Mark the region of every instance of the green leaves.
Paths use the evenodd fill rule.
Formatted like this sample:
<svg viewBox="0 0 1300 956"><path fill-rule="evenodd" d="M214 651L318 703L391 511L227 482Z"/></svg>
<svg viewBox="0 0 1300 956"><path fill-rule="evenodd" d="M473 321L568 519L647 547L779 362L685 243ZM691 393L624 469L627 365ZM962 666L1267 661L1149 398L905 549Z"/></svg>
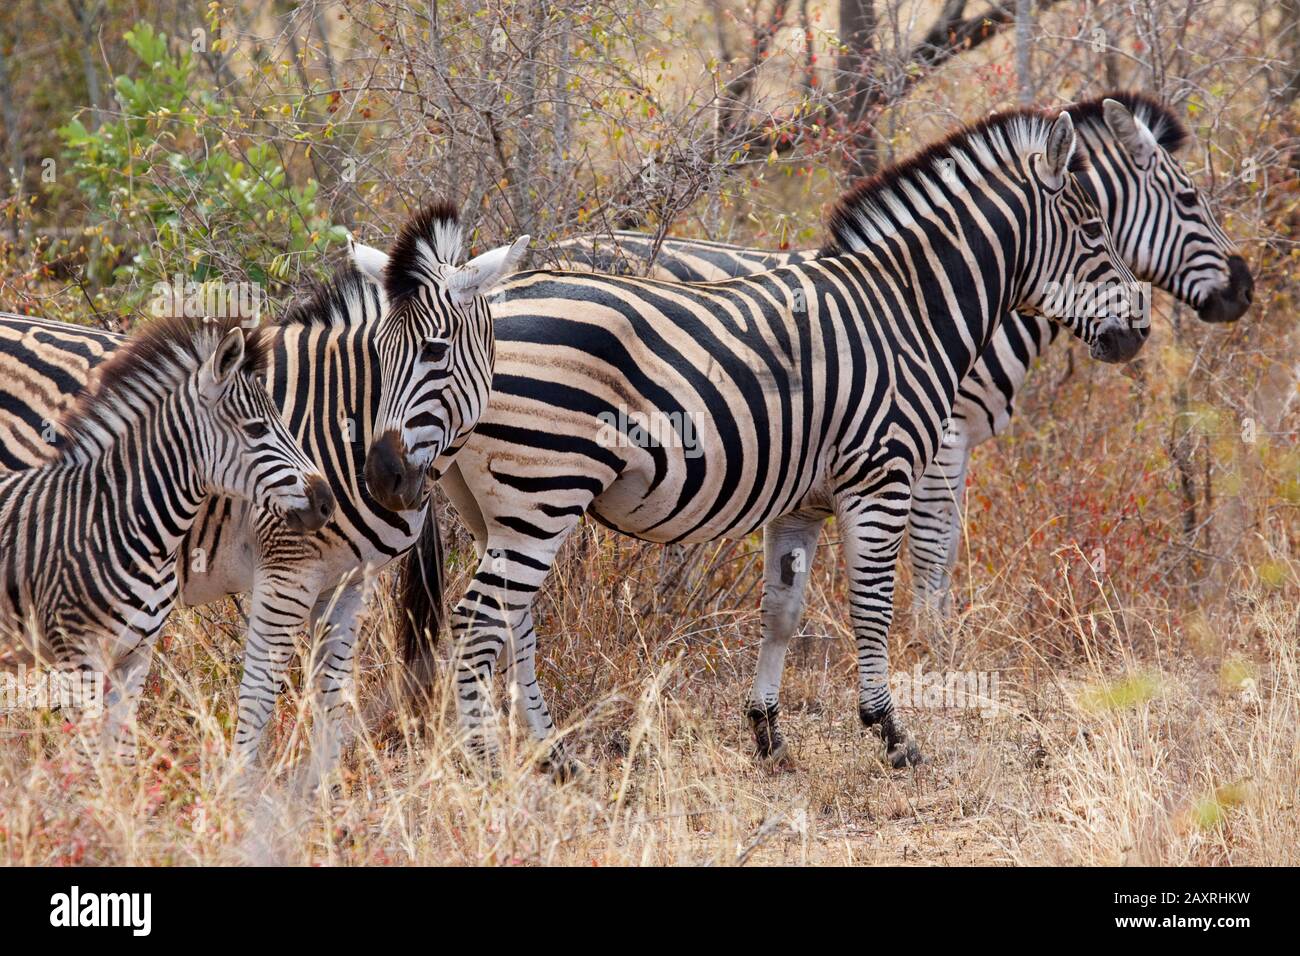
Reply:
<svg viewBox="0 0 1300 956"><path fill-rule="evenodd" d="M333 226L317 206L318 183L295 184L280 153L251 127L184 50L172 51L166 36L141 22L123 35L137 62L113 81L120 110L92 131L76 116L58 130L77 188L101 223L88 268L92 281L113 286L128 311L147 299L153 284L179 274L192 279L250 279L270 287L292 282L302 253L317 252L346 239L346 231Z"/></svg>

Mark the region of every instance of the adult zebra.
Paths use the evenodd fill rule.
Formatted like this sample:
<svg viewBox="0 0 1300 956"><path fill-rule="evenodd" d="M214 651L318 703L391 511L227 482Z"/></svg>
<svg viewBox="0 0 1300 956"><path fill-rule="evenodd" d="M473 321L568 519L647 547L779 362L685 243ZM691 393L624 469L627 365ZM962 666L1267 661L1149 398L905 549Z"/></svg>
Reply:
<svg viewBox="0 0 1300 956"><path fill-rule="evenodd" d="M246 334L236 323L168 318L151 323L105 364L95 386L62 422L64 439L56 458L38 467L0 477L0 534L7 543L0 556L0 656L22 663L54 667L66 674L89 671L108 677L103 735L122 759L135 755L129 730L157 638L177 594L177 552L210 493L248 499L300 531L318 530L334 511L328 484L279 419L258 376L268 361L268 346L262 333Z"/></svg>
<svg viewBox="0 0 1300 956"><path fill-rule="evenodd" d="M1251 304L1253 277L1175 155L1190 138L1182 123L1167 106L1141 93L1117 92L1069 106L1091 163L1079 178L1103 213L1116 245L1135 274L1193 307L1204 322L1235 322ZM907 534L917 611L939 620L949 611L952 570L958 558L966 477L973 448L1005 431L1014 412L1015 397L1034 362L1056 338L1058 326L1039 316L1017 314L1008 317L961 386L944 440L914 489ZM754 273L815 258L817 250L775 252L693 240L661 239L634 231L582 237L560 242L560 260L575 268L610 269L684 281L710 281ZM773 641L789 641L789 636L775 635Z"/></svg>
<svg viewBox="0 0 1300 956"><path fill-rule="evenodd" d="M1132 290L1137 281L1115 252L1094 205L1072 174L1075 137L1070 117L1022 109L995 115L936 144L843 198L830 220L841 255L720 283L691 284L547 271L525 273L506 285L496 311L498 352L493 397L478 429L443 475L443 486L474 535L481 563L453 615L459 716L473 746L489 747L490 682L496 658L506 644L520 712L539 739L549 739L554 728L537 684L531 604L565 538L586 512L621 532L660 543L742 536L766 525L768 578L786 589L801 587L811 546L826 516L837 515L850 574L851 614L858 649L860 718L881 731L891 761L900 766L920 758L889 697L886 637L892 614L894 569L912 486L937 445L958 387L1009 308L1042 309L1054 283L1088 281ZM1146 332L1113 313L1098 317L1082 312L1058 316L1105 361L1128 360L1140 347ZM778 668L770 654L761 660L754 731L767 752L774 747ZM648 443L627 422L676 425ZM681 422L692 419L696 443L683 448ZM776 590L764 596L764 617L776 613ZM557 746L550 759L562 771L567 761Z"/></svg>
<svg viewBox="0 0 1300 956"><path fill-rule="evenodd" d="M235 743L237 756L251 763L293 657L295 637L306 623L317 636L311 680L323 718L313 752L317 773L335 764L360 617L369 599L376 571L411 548L419 536L427 504L422 482L392 483L385 489L397 498L390 507L378 503L363 478L364 453L374 435L381 397L375 368L391 342L413 338L420 345L406 360L411 380L435 407L421 408L431 426L426 453L452 456L475 425L489 395L494 333L485 293L511 270L528 243L528 236L460 265L462 237L454 207L435 203L404 225L386 260L391 264L378 283L367 281L350 265L290 310L270 334L266 379L280 416L327 475L338 507L331 521L314 534L301 534L270 513L221 496L209 499L186 540L180 566L182 602L193 607L236 593L252 591ZM42 432L89 377L92 369L123 344L119 335L17 315L0 317L0 468L24 467L40 460L45 448Z"/></svg>

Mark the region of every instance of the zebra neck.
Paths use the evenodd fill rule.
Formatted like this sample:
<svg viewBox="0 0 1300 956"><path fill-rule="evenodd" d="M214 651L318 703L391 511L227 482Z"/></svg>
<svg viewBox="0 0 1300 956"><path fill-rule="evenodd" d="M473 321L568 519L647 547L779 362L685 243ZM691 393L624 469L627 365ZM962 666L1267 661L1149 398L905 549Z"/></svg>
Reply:
<svg viewBox="0 0 1300 956"><path fill-rule="evenodd" d="M1089 166L1079 177L1079 182L1097 206L1110 231L1116 247L1139 279L1145 281L1152 280L1155 267L1152 258L1153 242L1137 242L1137 237L1148 230L1134 228L1136 222L1155 214L1157 210L1133 209L1134 199L1143 195L1140 185L1143 173L1137 169L1126 150L1105 127L1087 126L1080 129L1089 157Z"/></svg>
<svg viewBox="0 0 1300 956"><path fill-rule="evenodd" d="M173 574L176 555L209 492L197 466L202 454L192 428L181 424L194 421L194 413L180 395L172 395L154 412L141 418L127 435L122 435L98 457L80 466L94 491L92 508L103 520L98 524L114 552L129 558L133 577L160 584Z"/></svg>
<svg viewBox="0 0 1300 956"><path fill-rule="evenodd" d="M288 326L279 330L267 371L266 388L291 430L296 432L307 422L322 420L329 423L317 440L330 444L341 463L349 464L359 476L378 409L380 390L374 373L379 364L376 336L378 322L369 318L325 326Z"/></svg>
<svg viewBox="0 0 1300 956"><path fill-rule="evenodd" d="M1009 277L1020 276L1025 255L1021 247L1027 224L986 217L984 225L993 230L1000 249L995 249L981 231L968 226L960 231L920 222L888 239L889 246L902 243L904 254L884 262L876 255L877 264L896 274L901 308L894 310L893 319L904 349L940 374L941 386L953 401L960 382L972 370L1001 323L1018 303L1017 282ZM990 265L1002 259L998 267Z"/></svg>

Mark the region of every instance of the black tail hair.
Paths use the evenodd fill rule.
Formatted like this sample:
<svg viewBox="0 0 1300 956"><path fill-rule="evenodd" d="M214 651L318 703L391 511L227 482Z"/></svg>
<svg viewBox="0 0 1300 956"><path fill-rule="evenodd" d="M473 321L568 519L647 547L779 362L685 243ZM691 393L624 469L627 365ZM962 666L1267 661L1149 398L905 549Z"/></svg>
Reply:
<svg viewBox="0 0 1300 956"><path fill-rule="evenodd" d="M434 653L444 620L444 555L435 502L431 499L426 510L425 521L416 544L404 557L401 573L400 592L402 616L400 636L409 694L414 698L427 696L431 690L434 671Z"/></svg>

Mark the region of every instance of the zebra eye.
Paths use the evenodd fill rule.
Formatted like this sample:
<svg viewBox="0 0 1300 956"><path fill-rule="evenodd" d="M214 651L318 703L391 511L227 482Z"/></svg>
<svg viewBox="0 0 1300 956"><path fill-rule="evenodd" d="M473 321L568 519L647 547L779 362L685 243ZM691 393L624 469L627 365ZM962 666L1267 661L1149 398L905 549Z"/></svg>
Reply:
<svg viewBox="0 0 1300 956"><path fill-rule="evenodd" d="M445 340L439 339L429 339L425 341L420 354L420 362L431 364L436 364L442 361L450 345Z"/></svg>
<svg viewBox="0 0 1300 956"><path fill-rule="evenodd" d="M270 430L267 424L262 421L251 421L246 423L242 426L245 433L250 439L260 439L266 436Z"/></svg>
<svg viewBox="0 0 1300 956"><path fill-rule="evenodd" d="M1177 198L1179 202L1189 206L1198 204L1198 193L1194 190L1186 190L1178 193Z"/></svg>
<svg viewBox="0 0 1300 956"><path fill-rule="evenodd" d="M1099 220L1090 220L1081 224L1081 229L1086 236L1091 239L1097 239L1101 237L1102 233L1102 226Z"/></svg>

